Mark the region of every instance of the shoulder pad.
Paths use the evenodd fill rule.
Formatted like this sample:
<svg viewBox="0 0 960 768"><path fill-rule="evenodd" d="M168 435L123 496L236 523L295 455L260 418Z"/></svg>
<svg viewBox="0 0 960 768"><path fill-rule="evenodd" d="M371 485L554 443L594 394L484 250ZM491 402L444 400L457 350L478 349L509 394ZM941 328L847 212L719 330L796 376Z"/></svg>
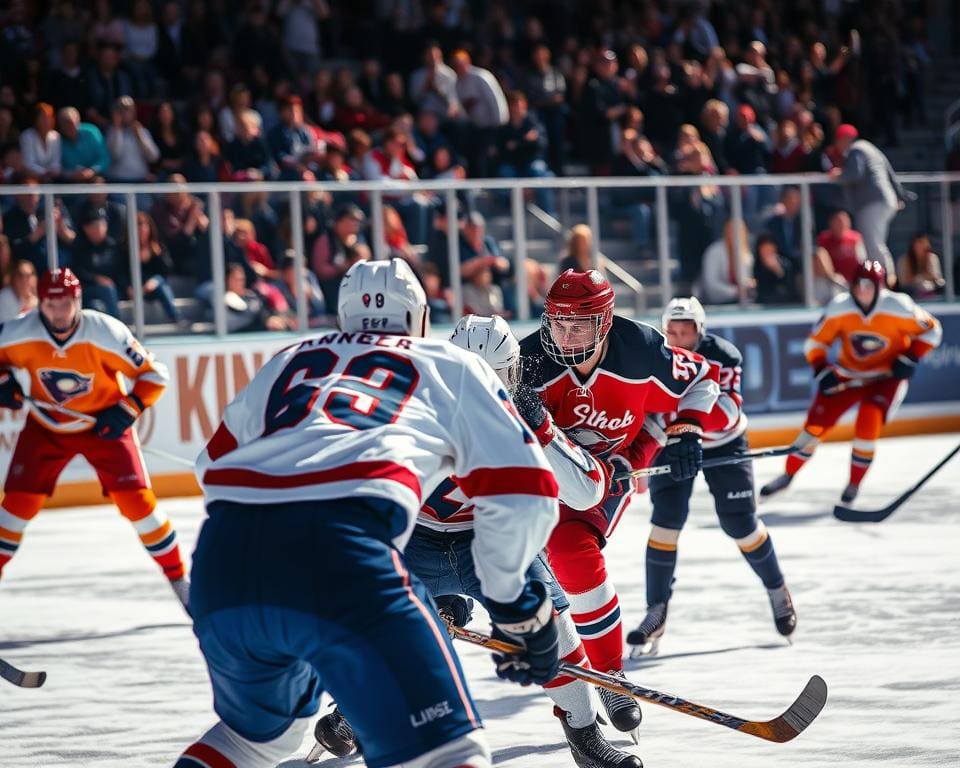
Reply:
<svg viewBox="0 0 960 768"><path fill-rule="evenodd" d="M707 333L695 351L710 361L719 363L724 367L734 367L742 365L742 355L738 348L730 341L714 334Z"/></svg>

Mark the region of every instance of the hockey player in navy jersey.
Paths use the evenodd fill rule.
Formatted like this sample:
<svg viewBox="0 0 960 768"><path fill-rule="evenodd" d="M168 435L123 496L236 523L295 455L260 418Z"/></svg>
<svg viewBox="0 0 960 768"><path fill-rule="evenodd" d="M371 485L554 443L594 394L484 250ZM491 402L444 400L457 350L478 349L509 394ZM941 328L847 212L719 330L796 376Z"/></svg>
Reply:
<svg viewBox="0 0 960 768"><path fill-rule="evenodd" d="M324 690L333 695L357 732L366 765L376 768L490 768L491 758L455 652L423 584L409 572L400 553L426 496L451 473L474 502L475 568L496 633L524 646L524 652L498 659L498 673L522 683L543 683L557 676L558 635L546 586L525 575L557 520L557 483L538 443L518 417L501 382L480 358L445 341L424 338L428 323L425 293L404 261L355 263L342 280L338 305L339 331L309 338L276 354L226 409L221 424L198 459L197 469L208 511L193 558L191 604L199 645L208 665L219 722L185 751L174 768L271 768L296 748Z"/></svg>
<svg viewBox="0 0 960 768"><path fill-rule="evenodd" d="M516 401L517 406L538 439L557 478L560 499L571 508L587 510L603 501L609 484L609 472L604 463L570 441L561 431L557 430L535 393L517 393L520 347L504 318L467 315L459 321L450 339L454 344L473 352L487 362ZM472 547L474 540L474 503L452 477L447 479L427 498L403 555L408 567L461 625L469 621L469 609L460 594L485 602L474 564ZM563 675L544 684L545 693L555 702L554 713L560 720L575 763L582 768L643 768L640 758L615 748L605 740L598 726L596 700L588 683ZM535 558L527 576L548 584L557 615L560 658L572 664L586 664L586 654L569 613L569 602L542 556ZM319 745L336 755L345 757L355 749L354 733L337 708L318 721L316 735Z"/></svg>
<svg viewBox="0 0 960 768"><path fill-rule="evenodd" d="M789 637L795 629L796 614L779 565L772 541L762 521L757 518L752 462L744 462L703 470L703 474L714 500L721 529L734 540L748 563L766 587L778 633ZM740 388L742 355L732 343L706 331L705 313L699 301L693 297L671 299L662 315L662 329L670 345L698 352L718 371L721 391L716 409L722 417L714 430L703 435L704 458L719 458L749 451L746 435L747 419L743 412ZM667 475L651 477L649 487L653 509L651 530L646 548L646 579L647 613L638 627L626 636L635 656L655 654L664 629L677 561L677 543L687 518L694 479L676 480ZM648 419L647 431L668 430L675 417L671 414Z"/></svg>
<svg viewBox="0 0 960 768"><path fill-rule="evenodd" d="M642 430L647 413L679 412L668 430L668 440L663 455L675 480L682 481L696 476L702 461L701 437L719 395L718 377L702 356L669 345L655 328L613 315L614 293L608 281L597 271L579 272L568 270L559 276L548 293L540 330L521 341L522 381L537 391L556 424L574 442L610 464L614 472L646 467L661 449L655 437ZM623 634L618 595L608 575L602 550L637 488L632 481L614 482L602 503L584 511L560 504L560 520L546 548L550 564L570 602L572 616L594 669L623 675ZM603 689L599 692L610 722L621 731L634 731L642 717L635 699Z"/></svg>

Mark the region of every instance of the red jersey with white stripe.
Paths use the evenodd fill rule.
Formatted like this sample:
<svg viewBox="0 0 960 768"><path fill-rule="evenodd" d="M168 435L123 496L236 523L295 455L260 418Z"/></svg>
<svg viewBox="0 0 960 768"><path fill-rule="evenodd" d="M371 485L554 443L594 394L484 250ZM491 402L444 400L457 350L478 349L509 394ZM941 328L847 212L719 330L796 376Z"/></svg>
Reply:
<svg viewBox="0 0 960 768"><path fill-rule="evenodd" d="M485 596L502 603L514 601L523 588L526 568L544 544L557 519L557 485L538 442L521 421L500 381L482 359L445 341L376 334L331 332L285 349L264 366L226 410L220 427L198 459L197 473L207 500L280 505L294 501L372 497L395 501L407 514L407 528L394 542L403 548L426 496L450 474L473 503L478 573Z"/></svg>

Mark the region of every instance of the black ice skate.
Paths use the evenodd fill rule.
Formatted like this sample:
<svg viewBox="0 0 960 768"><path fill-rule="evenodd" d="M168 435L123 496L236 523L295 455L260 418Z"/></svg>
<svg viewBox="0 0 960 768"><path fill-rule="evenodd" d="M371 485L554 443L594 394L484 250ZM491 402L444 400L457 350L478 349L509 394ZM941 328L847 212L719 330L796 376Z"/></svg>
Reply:
<svg viewBox="0 0 960 768"><path fill-rule="evenodd" d="M665 622L667 615L667 603L658 603L649 607L646 615L637 628L628 633L626 639L627 644L631 646L630 657L634 659L657 655L660 640L665 630Z"/></svg>
<svg viewBox="0 0 960 768"><path fill-rule="evenodd" d="M780 492L788 487L793 480L793 476L788 474L782 474L762 487L759 492L760 498L768 498Z"/></svg>
<svg viewBox="0 0 960 768"><path fill-rule="evenodd" d="M331 712L320 718L315 727L315 738L317 743L307 756L306 762L311 763L317 762L325 750L337 757L345 757L351 754L357 747L354 733L352 728L336 706Z"/></svg>
<svg viewBox="0 0 960 768"><path fill-rule="evenodd" d="M629 734L635 743L639 743L639 726L642 719L642 714L638 702L632 697L598 686L596 689L606 712L608 721L618 730ZM607 674L620 678L626 678L623 670L611 670Z"/></svg>
<svg viewBox="0 0 960 768"><path fill-rule="evenodd" d="M643 768L643 763L639 757L615 748L604 738L597 724L593 723L583 728L574 728L568 723L566 712L554 706L554 713L560 720L574 761L579 768Z"/></svg>
<svg viewBox="0 0 960 768"><path fill-rule="evenodd" d="M841 496L841 503L848 504L855 500L859 492L859 485L853 484L851 483L846 486Z"/></svg>
<svg viewBox="0 0 960 768"><path fill-rule="evenodd" d="M780 635L789 638L793 633L796 627L797 619L796 612L792 602L791 595L785 585L778 589L767 589L776 627Z"/></svg>

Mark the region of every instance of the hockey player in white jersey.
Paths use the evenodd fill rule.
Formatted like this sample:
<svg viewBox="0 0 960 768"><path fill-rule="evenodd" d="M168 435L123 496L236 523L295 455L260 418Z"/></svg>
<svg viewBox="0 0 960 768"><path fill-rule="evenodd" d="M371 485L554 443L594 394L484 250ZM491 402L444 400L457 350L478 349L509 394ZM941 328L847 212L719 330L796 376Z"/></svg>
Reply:
<svg viewBox="0 0 960 768"><path fill-rule="evenodd" d="M193 558L191 600L196 634L209 668L219 722L185 751L174 768L274 766L299 745L307 719L316 713L322 691L332 694L356 730L368 767L489 768L492 761L456 655L423 583L408 572L401 553L424 500L439 482L453 473L473 501L475 537L472 548L481 589L497 631L524 646L524 653L499 661L498 673L524 683L544 683L557 675L558 634L545 584L529 580L525 571L544 545L557 517L557 484L539 445L516 414L500 381L479 358L445 341L426 339L427 315L425 295L406 263L398 260L356 263L343 278L338 301L339 331L313 337L278 353L234 400L196 465L208 511Z"/></svg>
<svg viewBox="0 0 960 768"><path fill-rule="evenodd" d="M605 498L611 477L604 463L570 441L555 425L534 391L518 392L520 347L504 318L467 315L459 321L450 339L453 343L478 355L487 362L513 397L520 413L537 436L557 479L560 500L575 509L590 509ZM452 476L439 485L423 506L403 555L411 572L424 583L448 617L462 626L469 621L471 604L457 595L467 595L481 602L485 601L476 573L471 547L474 539L474 503ZM554 701L554 712L561 723L575 762L581 768L642 768L641 758L615 748L604 739L597 724L597 701L589 684L564 675L544 684L545 693ZM528 578L547 583L557 615L560 658L570 663L590 666L569 612L569 603L542 555L538 555L528 571ZM315 733L319 746L340 757L350 755L355 747L355 737L349 724L337 708L319 720Z"/></svg>

